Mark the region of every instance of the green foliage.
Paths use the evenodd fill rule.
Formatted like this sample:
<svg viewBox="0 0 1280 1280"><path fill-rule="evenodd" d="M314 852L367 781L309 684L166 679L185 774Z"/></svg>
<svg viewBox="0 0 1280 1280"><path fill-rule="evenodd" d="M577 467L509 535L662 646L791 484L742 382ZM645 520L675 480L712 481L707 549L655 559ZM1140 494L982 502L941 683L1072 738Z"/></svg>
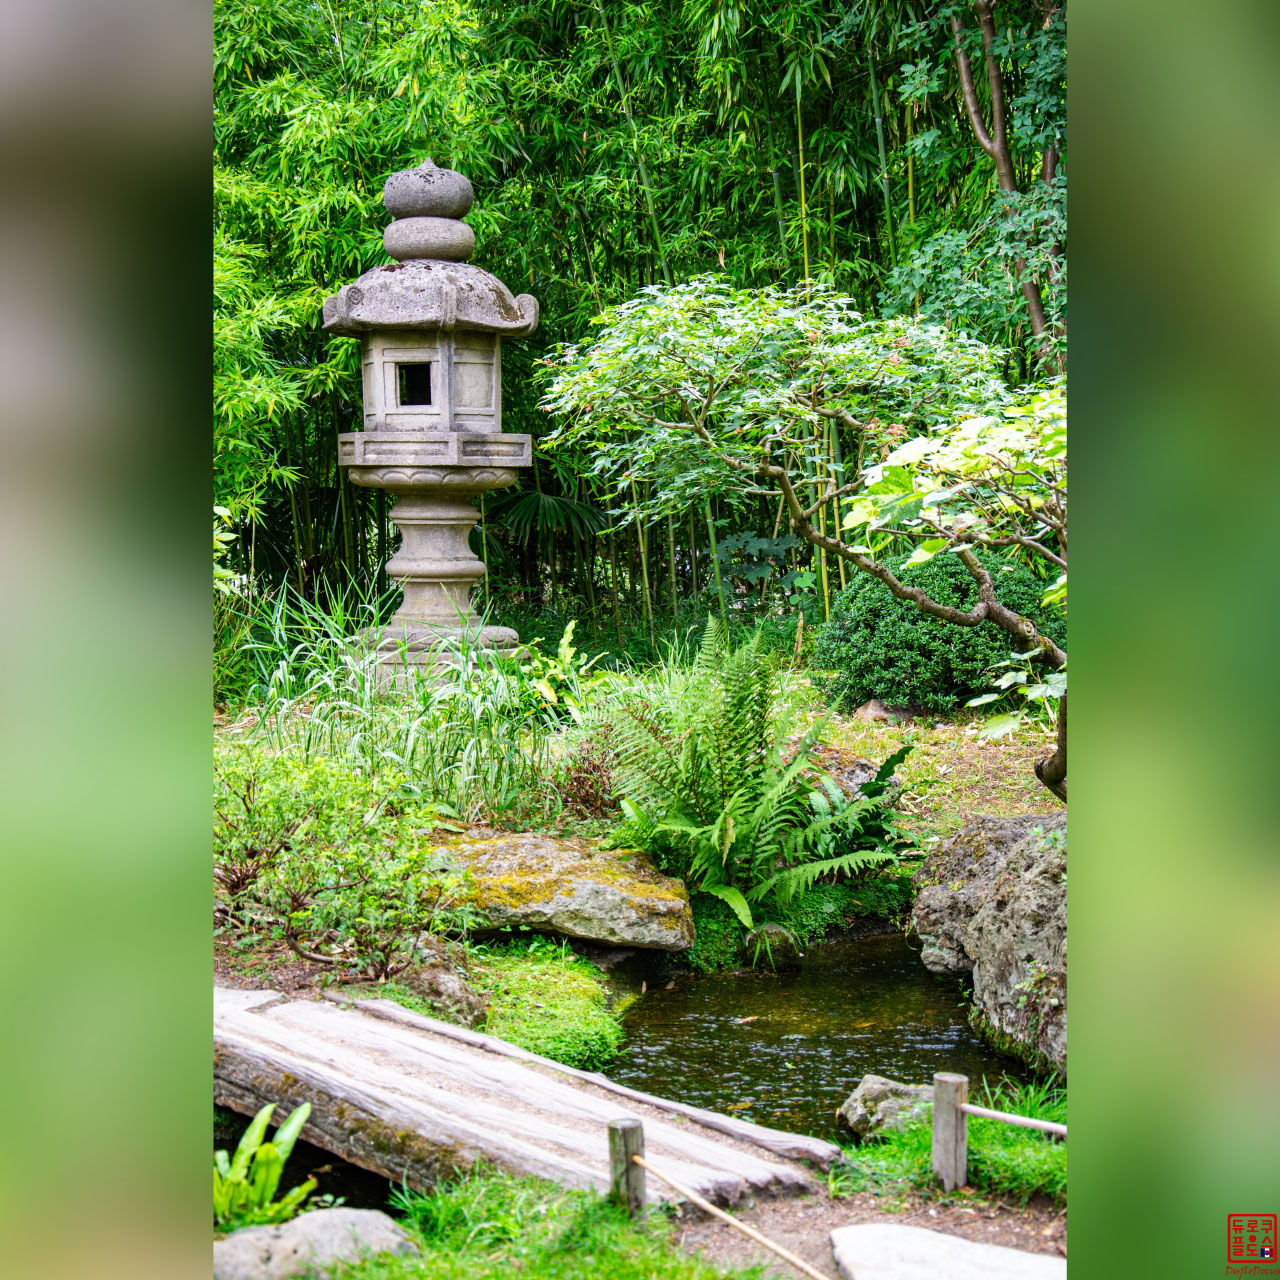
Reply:
<svg viewBox="0 0 1280 1280"><path fill-rule="evenodd" d="M878 791L848 803L832 787L815 789L805 775L815 769L812 750L821 726L790 740L775 664L763 650L758 632L736 649L729 646L723 624L711 618L691 670L667 683L664 697L647 695L623 702L615 721L616 772L627 821L616 837L619 842L635 842L655 855L663 869L684 878L693 890L721 897L748 928L754 923L749 902L787 901L820 875L846 873L890 859L897 834Z"/></svg>
<svg viewBox="0 0 1280 1280"><path fill-rule="evenodd" d="M246 746L221 751L215 775L214 828L215 880L220 890L224 927L233 932L268 931L305 959L380 981L412 964L416 939L423 933L466 929L474 914L456 903L465 882L446 857L432 848L429 838L440 820L437 808L423 801L417 788L404 775L389 769L375 777L327 757L308 759L291 750L279 753Z"/></svg>
<svg viewBox="0 0 1280 1280"><path fill-rule="evenodd" d="M969 1184L990 1194L1010 1197L1025 1203L1032 1195L1041 1194L1065 1204L1067 1191L1067 1144L1047 1134L994 1120L972 1117L968 1119L968 1160ZM865 1190L885 1190L902 1183L921 1189L937 1188L931 1169L932 1122L927 1116L846 1154L834 1178L842 1194ZM1052 1077L1038 1083L1018 1086L1004 1082L993 1088L984 1084L973 1100L992 1109L1058 1123L1066 1124L1067 1102L1065 1090Z"/></svg>
<svg viewBox="0 0 1280 1280"><path fill-rule="evenodd" d="M1000 353L963 335L905 320L864 320L851 298L817 285L739 289L721 277L705 276L671 287L653 287L597 317L598 332L591 341L565 347L550 361L543 406L562 420L546 443L549 449L591 448L594 472L611 481L619 497L640 479L655 486L644 514L690 510L708 493L740 494L757 461L767 454L792 457L794 470L806 477L843 474L844 464L834 456L827 423L837 417L845 430L841 456L861 466L879 457L907 431L925 430L959 415L987 412L1011 398L1000 371Z"/></svg>
<svg viewBox="0 0 1280 1280"><path fill-rule="evenodd" d="M479 985L490 992L491 1004L484 1030L526 1049L574 1067L593 1070L603 1068L616 1054L624 1038L620 1018L608 1005L601 973L595 966L573 954L565 944L537 936L528 942L518 941L505 945L474 946L470 965Z"/></svg>
<svg viewBox="0 0 1280 1280"><path fill-rule="evenodd" d="M985 722L979 734L981 738L992 739L1006 736L1026 724L1032 724L1051 732L1056 724L1059 703L1067 692L1067 672L1065 667L1045 673L1038 671L1033 661L1040 655L1034 651L1011 654L1008 660L993 667L995 689L969 700L966 705L970 707L990 705L1015 696L1021 699L1021 705L1005 703L1006 709Z"/></svg>
<svg viewBox="0 0 1280 1280"><path fill-rule="evenodd" d="M920 182L958 181L964 194L958 201L917 200L913 217L901 230L904 249L879 298L887 314L915 312L930 321L945 322L1005 346L1027 349L1029 332L1020 294L1022 281L1034 281L1040 290L1051 331L1064 327L1066 304L1066 5L1047 10L1025 0L1002 0L996 6L997 52L1009 117L1006 130L1015 167L1036 175L1014 193L999 190L989 159L976 153L974 135L966 120L938 116L936 103L960 99L948 6L940 6L917 22L904 24L901 37L912 60L901 67L896 92L915 124L905 150L914 162L913 178ZM985 80L981 37L971 13L962 12L966 41L979 83ZM1042 156L1051 147L1057 152L1057 171L1045 182Z"/></svg>
<svg viewBox="0 0 1280 1280"><path fill-rule="evenodd" d="M544 434L533 373L548 349L585 339L593 317L657 281L680 282L718 269L736 289L808 282L832 289L868 318L886 284L895 310L1028 352L1017 260L1039 280L1053 321L1062 315L1063 256L1047 276L1046 255L1058 234L1061 181L1029 184L1006 211L958 98L946 6L924 18L910 6L660 0L640 7L617 0L584 6L463 0L349 0L338 8L291 0L245 5L219 0L214 9L214 495L235 521L229 564L261 584L287 580L311 596L322 578L385 587L380 567L392 548L385 495L351 485L335 462L335 434L359 424L360 378L355 341L323 335L318 324L322 296L382 262L380 187L388 174L431 155L475 180L476 262L541 301L541 333L504 351L507 428ZM598 528L609 489L588 452L539 457L527 486L490 506L485 555L532 612L554 600L568 616L606 615L617 594L640 613L639 570L626 545ZM1064 151L1061 6L1046 29L1032 0L1000 0L998 46L1019 169L1031 173L1043 147ZM655 593L671 569L690 603L708 586L710 562L689 534L671 558L657 526L650 530L650 571ZM714 500L728 536L778 537L774 513L728 497ZM782 575L814 572L808 551ZM687 506L701 520L702 490Z"/></svg>
<svg viewBox="0 0 1280 1280"><path fill-rule="evenodd" d="M275 1103L262 1107L249 1125L230 1160L225 1150L215 1151L213 1175L214 1226L223 1230L233 1230L243 1226L281 1223L295 1216L317 1184L313 1178L294 1188L278 1201L274 1199L287 1160L310 1113L310 1103L302 1104L278 1127L271 1141L264 1141L266 1129L275 1108Z"/></svg>
<svg viewBox="0 0 1280 1280"><path fill-rule="evenodd" d="M585 657L572 642L577 621L569 620L553 656L547 656L535 646L529 649L527 658L518 661L518 668L530 691L539 697L538 714L551 723L556 723L563 713L580 726L583 722L584 714L610 682L606 674L590 672L597 659Z"/></svg>
<svg viewBox="0 0 1280 1280"><path fill-rule="evenodd" d="M868 918L881 918L893 921L900 920L909 910L915 895L909 868L879 868L854 881L819 882L777 912L777 922L790 929L801 947L810 945L835 932Z"/></svg>
<svg viewBox="0 0 1280 1280"><path fill-rule="evenodd" d="M253 659L246 649L253 623L253 616L242 597L235 591L215 591L213 595L212 684L214 706L220 708L243 705L253 684L255 673Z"/></svg>
<svg viewBox="0 0 1280 1280"><path fill-rule="evenodd" d="M643 1230L634 1225L622 1209L591 1191L568 1191L551 1183L482 1170L442 1185L427 1195L404 1190L393 1193L393 1208L422 1249L420 1257L381 1257L339 1269L340 1280L502 1280L517 1274L530 1280L724 1280L725 1276L761 1280L762 1268L724 1270L676 1247L673 1230L664 1213L652 1210Z"/></svg>
<svg viewBox="0 0 1280 1280"><path fill-rule="evenodd" d="M776 904L771 913L772 920L790 931L798 947L805 948L870 917L898 921L910 910L915 891L909 867L895 868L874 868L854 879L818 882L784 904ZM695 945L680 958L694 973L705 974L738 967L751 958L744 951L747 930L727 904L707 894L694 894L691 904L695 927Z"/></svg>
<svg viewBox="0 0 1280 1280"><path fill-rule="evenodd" d="M1008 634L988 622L963 628L921 613L912 603L895 599L883 584L861 573L833 599L831 621L819 629L813 662L825 674L815 679L833 707L851 709L873 697L935 711L952 711L959 701L987 687L987 672L1008 657ZM1042 633L1065 645L1065 620L1059 609L1042 607L1043 582L1020 564L982 551L977 557L994 577L1001 602L1034 621ZM967 609L977 600L977 587L964 565L953 555L941 555L907 569L905 555L888 560L888 565L907 585L922 588L937 603Z"/></svg>
<svg viewBox="0 0 1280 1280"><path fill-rule="evenodd" d="M929 434L909 439L863 473L866 483L860 497L849 505L841 525L845 529L865 529L870 540L884 529L919 540L909 563L920 563L943 551L977 545L992 548L1014 547L1047 572L1061 572L1044 601L1066 607L1067 563L1067 410L1062 380L1057 380L992 414L959 418Z"/></svg>
<svg viewBox="0 0 1280 1280"><path fill-rule="evenodd" d="M704 974L735 968L743 963L742 951L747 931L737 916L725 902L708 894L696 893L692 895L691 904L695 930L695 944L679 958L695 973Z"/></svg>

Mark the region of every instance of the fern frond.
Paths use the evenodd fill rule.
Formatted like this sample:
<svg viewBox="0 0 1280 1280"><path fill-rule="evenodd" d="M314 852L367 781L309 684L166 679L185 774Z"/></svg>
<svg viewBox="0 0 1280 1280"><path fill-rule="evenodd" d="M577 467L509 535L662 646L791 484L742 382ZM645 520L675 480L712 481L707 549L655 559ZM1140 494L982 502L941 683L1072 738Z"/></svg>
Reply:
<svg viewBox="0 0 1280 1280"><path fill-rule="evenodd" d="M773 892L781 901L788 901L798 892L803 892L825 874L850 874L875 866L896 861L896 854L886 849L862 849L836 857L802 863L779 872L749 890L746 895L749 900L757 901Z"/></svg>

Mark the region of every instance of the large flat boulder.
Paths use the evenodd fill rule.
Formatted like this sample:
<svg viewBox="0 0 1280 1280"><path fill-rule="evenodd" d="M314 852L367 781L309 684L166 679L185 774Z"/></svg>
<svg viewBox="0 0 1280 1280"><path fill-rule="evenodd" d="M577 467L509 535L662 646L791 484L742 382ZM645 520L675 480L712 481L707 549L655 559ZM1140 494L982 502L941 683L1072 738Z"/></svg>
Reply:
<svg viewBox="0 0 1280 1280"><path fill-rule="evenodd" d="M293 1277L311 1277L370 1255L389 1254L408 1257L418 1253L418 1248L394 1219L379 1211L339 1208L309 1212L281 1225L246 1227L214 1243L213 1280L289 1280Z"/></svg>
<svg viewBox="0 0 1280 1280"><path fill-rule="evenodd" d="M473 879L469 903L484 913L492 929L528 928L611 945L679 951L692 947L695 935L689 896L681 881L660 874L646 856L634 850L604 850L595 842L554 837L533 833L497 833L462 836L446 845Z"/></svg>
<svg viewBox="0 0 1280 1280"><path fill-rule="evenodd" d="M1067 1266L1064 1258L976 1242L924 1228L897 1224L860 1224L831 1231L831 1243L837 1267L844 1280L1066 1280Z"/></svg>
<svg viewBox="0 0 1280 1280"><path fill-rule="evenodd" d="M913 925L924 944L921 960L934 972L971 972L976 1020L998 1043L1066 1072L1066 819L1064 813L1009 818L980 817L939 845L914 878L920 889L913 910Z"/></svg>

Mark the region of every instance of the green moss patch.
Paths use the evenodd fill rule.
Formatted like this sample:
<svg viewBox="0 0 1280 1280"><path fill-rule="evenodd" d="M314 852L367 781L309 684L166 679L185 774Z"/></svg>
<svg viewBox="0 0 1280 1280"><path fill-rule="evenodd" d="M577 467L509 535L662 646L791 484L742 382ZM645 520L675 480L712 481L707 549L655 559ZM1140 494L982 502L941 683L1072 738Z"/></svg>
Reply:
<svg viewBox="0 0 1280 1280"><path fill-rule="evenodd" d="M503 945L475 947L468 967L476 988L488 992L492 1004L483 1030L528 1050L577 1068L597 1070L612 1061L624 1038L619 1012L609 1007L602 971L571 952L567 946L540 937Z"/></svg>

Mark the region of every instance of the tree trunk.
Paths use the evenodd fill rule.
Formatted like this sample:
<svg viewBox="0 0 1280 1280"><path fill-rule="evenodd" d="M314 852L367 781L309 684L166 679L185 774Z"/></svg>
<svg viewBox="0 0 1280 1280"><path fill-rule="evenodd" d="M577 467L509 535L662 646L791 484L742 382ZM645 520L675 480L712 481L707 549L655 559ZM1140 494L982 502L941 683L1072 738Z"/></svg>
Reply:
<svg viewBox="0 0 1280 1280"><path fill-rule="evenodd" d="M1067 700L1065 694L1059 702L1056 744L1054 752L1036 763L1035 768L1036 776L1042 784L1065 803L1067 799Z"/></svg>
<svg viewBox="0 0 1280 1280"><path fill-rule="evenodd" d="M990 128L984 118L978 96L972 65L962 39L964 27L958 15L953 13L951 18L957 66L966 110L976 141L994 163L1000 188L1011 195L1019 192L1016 170L1007 135L1007 122L1002 73L994 51L996 37L992 0L972 0L972 6L978 19L983 41L991 110ZM1053 359L1049 345L1050 332L1039 284L1027 276L1026 260L1019 256L1015 262L1032 332L1043 357L1047 360ZM1056 150L1051 163L1046 155L1044 171L1047 181L1051 181L1056 162Z"/></svg>

